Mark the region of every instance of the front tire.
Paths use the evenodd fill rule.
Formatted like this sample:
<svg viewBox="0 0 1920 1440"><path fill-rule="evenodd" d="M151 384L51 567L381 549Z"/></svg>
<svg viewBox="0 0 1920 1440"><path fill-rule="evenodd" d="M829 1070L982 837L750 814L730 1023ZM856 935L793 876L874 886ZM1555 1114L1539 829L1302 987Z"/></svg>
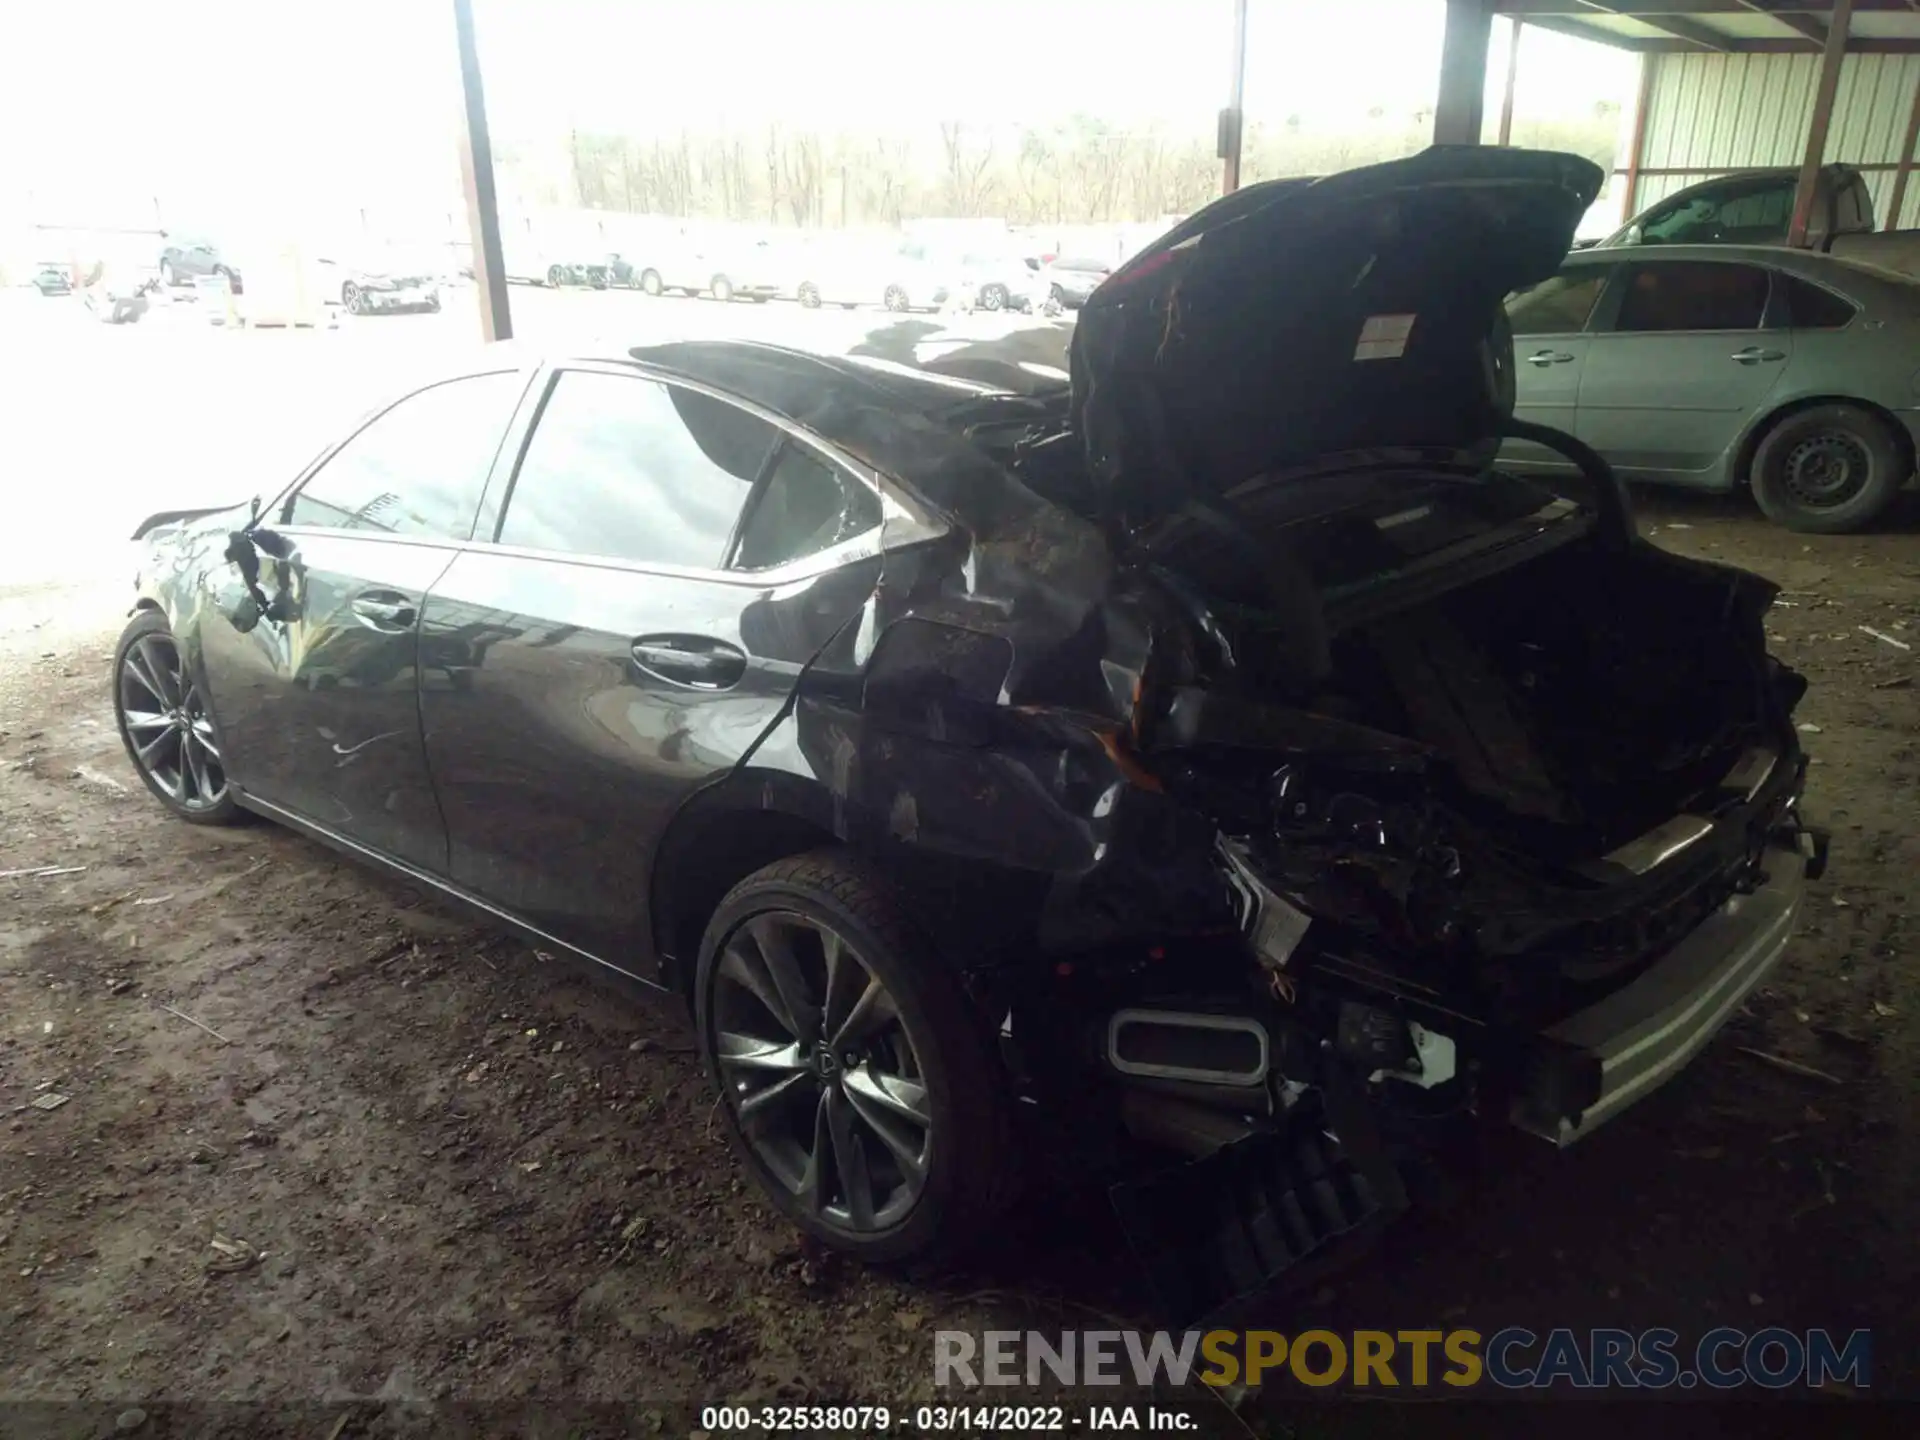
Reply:
<svg viewBox="0 0 1920 1440"><path fill-rule="evenodd" d="M723 302L729 301L733 298L734 290L729 278L724 275L715 275L712 280L710 286L710 292L715 300Z"/></svg>
<svg viewBox="0 0 1920 1440"><path fill-rule="evenodd" d="M168 287L174 287L179 283L178 276L173 263L170 259L163 258L160 263L159 272L163 284Z"/></svg>
<svg viewBox="0 0 1920 1440"><path fill-rule="evenodd" d="M233 823L241 814L230 792L216 734L202 696L163 615L147 609L135 616L122 633L114 655L113 693L116 724L129 757L147 788L176 816L193 824L213 825Z"/></svg>
<svg viewBox="0 0 1920 1440"><path fill-rule="evenodd" d="M891 283L885 289L883 296L883 305L886 310L893 313L905 313L910 307L909 296L903 287Z"/></svg>
<svg viewBox="0 0 1920 1440"><path fill-rule="evenodd" d="M640 276L639 287L645 294L651 297L657 297L661 295L664 287L660 276L655 270L647 269Z"/></svg>
<svg viewBox="0 0 1920 1440"><path fill-rule="evenodd" d="M350 314L365 315L367 308L364 292L355 282L348 281L342 287L342 304Z"/></svg>
<svg viewBox="0 0 1920 1440"><path fill-rule="evenodd" d="M732 888L706 929L694 980L700 1050L734 1151L773 1204L800 1228L828 1246L873 1263L953 1255L981 1236L1004 1207L1011 1176L1003 1078L978 1017L953 973L933 952L899 894L875 869L846 851L826 850L774 862Z"/></svg>
<svg viewBox="0 0 1920 1440"><path fill-rule="evenodd" d="M559 265L552 265L547 273L547 283L550 288L560 289L564 286L566 279L566 272Z"/></svg>
<svg viewBox="0 0 1920 1440"><path fill-rule="evenodd" d="M1822 404L1786 416L1766 434L1754 453L1749 480L1756 502L1769 518L1792 530L1805 533L1837 534L1855 531L1871 523L1896 497L1911 468L1892 431L1876 414L1854 404Z"/></svg>
<svg viewBox="0 0 1920 1440"><path fill-rule="evenodd" d="M991 312L1001 311L1008 307L1012 296L1006 286L998 283L986 285L980 292L980 303L982 308Z"/></svg>

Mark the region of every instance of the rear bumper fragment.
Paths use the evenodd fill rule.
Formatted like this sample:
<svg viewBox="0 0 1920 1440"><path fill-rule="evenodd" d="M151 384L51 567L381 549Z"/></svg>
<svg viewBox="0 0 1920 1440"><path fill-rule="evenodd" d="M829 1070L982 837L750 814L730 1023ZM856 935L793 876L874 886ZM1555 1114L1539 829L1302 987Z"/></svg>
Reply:
<svg viewBox="0 0 1920 1440"><path fill-rule="evenodd" d="M1543 1032L1510 1113L1515 1125L1560 1145L1570 1144L1661 1085L1691 1060L1778 962L1790 941L1806 879L1824 869L1826 840L1819 832L1801 830L1793 843L1775 842L1764 853L1765 881L1750 893L1734 895L1633 983Z"/></svg>

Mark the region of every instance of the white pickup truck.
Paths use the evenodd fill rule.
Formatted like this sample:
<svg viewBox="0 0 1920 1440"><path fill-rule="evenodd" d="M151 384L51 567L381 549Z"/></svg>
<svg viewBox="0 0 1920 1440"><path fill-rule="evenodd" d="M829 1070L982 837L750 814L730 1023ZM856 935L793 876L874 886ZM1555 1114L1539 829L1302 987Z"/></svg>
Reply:
<svg viewBox="0 0 1920 1440"><path fill-rule="evenodd" d="M1654 204L1592 248L1670 244L1788 245L1798 169L1780 168L1735 172L1692 185ZM1864 177L1850 165L1832 164L1819 171L1807 231L1806 248L1908 274L1920 275L1920 230L1877 231L1873 198Z"/></svg>

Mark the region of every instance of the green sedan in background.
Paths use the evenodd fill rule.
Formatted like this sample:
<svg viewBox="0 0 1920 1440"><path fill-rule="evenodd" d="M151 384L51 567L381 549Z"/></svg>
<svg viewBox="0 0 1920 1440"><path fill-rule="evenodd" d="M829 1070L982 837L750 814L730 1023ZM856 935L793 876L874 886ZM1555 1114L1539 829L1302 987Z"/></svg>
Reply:
<svg viewBox="0 0 1920 1440"><path fill-rule="evenodd" d="M1747 487L1768 517L1795 530L1837 534L1869 525L1913 475L1920 424L1920 281L1831 256L1762 246L1674 246L1657 249L1594 249L1570 254L1557 275L1511 298L1518 417L1570 432L1600 452L1628 479L1718 491ZM1553 469L1565 462L1531 443L1509 440L1502 461L1515 467Z"/></svg>

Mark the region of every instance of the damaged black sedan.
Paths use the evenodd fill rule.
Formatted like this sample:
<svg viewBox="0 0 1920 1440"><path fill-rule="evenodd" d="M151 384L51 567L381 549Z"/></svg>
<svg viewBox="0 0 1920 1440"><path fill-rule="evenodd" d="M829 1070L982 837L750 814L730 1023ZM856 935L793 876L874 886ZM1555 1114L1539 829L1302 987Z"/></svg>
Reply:
<svg viewBox="0 0 1920 1440"><path fill-rule="evenodd" d="M1805 768L1790 717L1804 682L1765 653L1766 581L1642 543L1607 465L1571 438L1516 422L1503 296L1553 273L1602 177L1584 160L1512 150L1442 150L1322 180L1250 187L1202 211L1100 285L1074 328L1036 326L991 340L895 320L830 353L704 340L531 361L501 351L377 414L266 504L149 520L138 605L115 658L115 703L128 754L160 800L196 823L257 811L461 900L542 944L685 995L738 1155L779 1209L825 1242L877 1260L951 1249L981 1235L1005 1206L1033 1130L1053 1157L1106 1177L1172 1308L1192 1312L1249 1289L1403 1207L1427 1121L1471 1114L1570 1142L1674 1074L1779 958L1824 841L1798 813ZM1500 441L1520 429L1580 466L1557 490L1493 468Z"/></svg>

